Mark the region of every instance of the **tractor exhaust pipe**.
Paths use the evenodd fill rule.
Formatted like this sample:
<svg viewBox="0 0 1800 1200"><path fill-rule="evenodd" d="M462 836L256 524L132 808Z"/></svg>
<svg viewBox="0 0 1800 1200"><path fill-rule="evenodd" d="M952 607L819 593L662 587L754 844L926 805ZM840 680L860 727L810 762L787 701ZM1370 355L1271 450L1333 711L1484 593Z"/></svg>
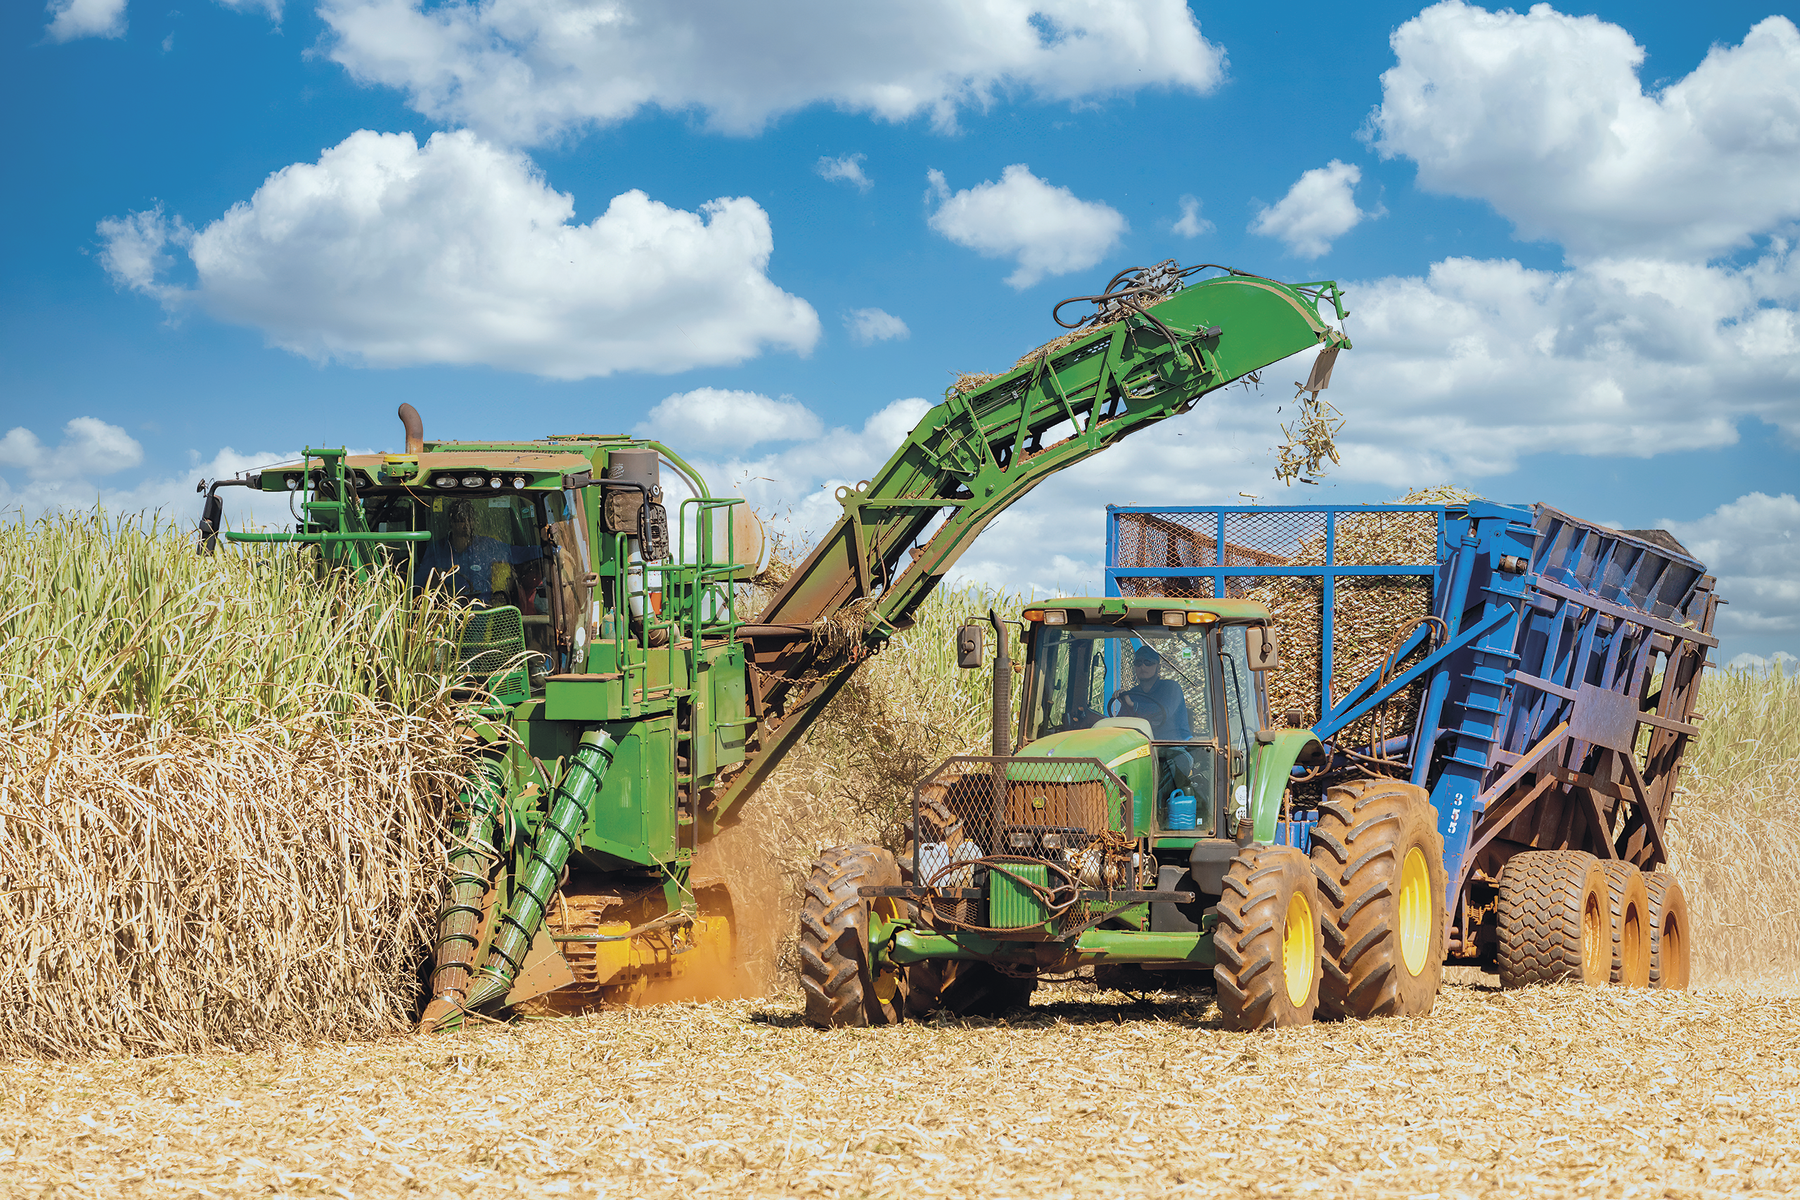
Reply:
<svg viewBox="0 0 1800 1200"><path fill-rule="evenodd" d="M405 432L405 453L411 455L421 454L424 450L422 420L416 409L409 403L402 403L397 412Z"/></svg>
<svg viewBox="0 0 1800 1200"><path fill-rule="evenodd" d="M993 625L996 636L996 648L992 684L992 752L995 757L1009 757L1013 751L1011 696L1011 681L1012 675L1006 623L1000 618L995 610L990 609L989 619Z"/></svg>

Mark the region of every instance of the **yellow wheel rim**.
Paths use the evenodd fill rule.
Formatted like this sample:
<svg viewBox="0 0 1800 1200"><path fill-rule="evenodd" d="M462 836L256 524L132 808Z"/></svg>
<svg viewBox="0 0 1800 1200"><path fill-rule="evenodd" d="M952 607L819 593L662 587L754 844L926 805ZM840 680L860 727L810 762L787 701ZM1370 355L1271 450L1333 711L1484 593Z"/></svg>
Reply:
<svg viewBox="0 0 1800 1200"><path fill-rule="evenodd" d="M1291 897L1287 910L1284 928L1282 953L1286 992L1291 1004L1299 1006L1305 1003L1311 992L1315 967L1315 950L1316 924L1310 905L1302 894L1296 893Z"/></svg>
<svg viewBox="0 0 1800 1200"><path fill-rule="evenodd" d="M1432 940L1434 919L1430 881L1425 856L1420 848L1412 847L1404 858L1398 908L1398 928L1403 961L1408 974L1418 976L1425 967Z"/></svg>

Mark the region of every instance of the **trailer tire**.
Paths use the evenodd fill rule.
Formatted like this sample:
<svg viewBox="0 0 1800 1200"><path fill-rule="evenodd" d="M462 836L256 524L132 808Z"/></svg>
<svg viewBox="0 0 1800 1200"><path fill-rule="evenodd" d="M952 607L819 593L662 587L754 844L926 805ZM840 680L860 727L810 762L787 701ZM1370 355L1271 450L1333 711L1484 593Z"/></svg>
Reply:
<svg viewBox="0 0 1800 1200"><path fill-rule="evenodd" d="M1579 851L1525 851L1511 856L1502 871L1499 884L1497 971L1503 988L1570 981L1596 986L1606 982L1610 973L1610 923L1605 874L1595 856Z"/></svg>
<svg viewBox="0 0 1800 1200"><path fill-rule="evenodd" d="M1610 922L1610 982L1630 987L1645 987L1649 985L1650 955L1648 932L1649 901L1643 873L1633 864L1617 860L1603 860L1601 865L1607 881Z"/></svg>
<svg viewBox="0 0 1800 1200"><path fill-rule="evenodd" d="M1670 990L1686 990L1690 979L1689 919L1684 890L1675 875L1658 870L1643 876L1647 897L1648 962L1649 966L1648 987Z"/></svg>
<svg viewBox="0 0 1800 1200"><path fill-rule="evenodd" d="M1443 974L1447 878L1437 812L1424 788L1392 778L1363 779L1327 790L1312 837L1312 864L1320 879L1324 943L1320 1016L1362 1018L1428 1015L1440 988Z"/></svg>
<svg viewBox="0 0 1800 1200"><path fill-rule="evenodd" d="M870 845L851 845L824 849L814 861L800 914L798 952L806 1022L818 1028L891 1024L900 1021L905 1005L899 969L877 973L872 968L868 942L869 920L873 902L858 895L861 886L899 886L900 872L892 852Z"/></svg>
<svg viewBox="0 0 1800 1200"><path fill-rule="evenodd" d="M1214 938L1216 994L1226 1028L1248 1030L1310 1024L1318 1004L1321 973L1321 905L1317 878L1307 858L1291 846L1246 847L1233 858L1225 873Z"/></svg>

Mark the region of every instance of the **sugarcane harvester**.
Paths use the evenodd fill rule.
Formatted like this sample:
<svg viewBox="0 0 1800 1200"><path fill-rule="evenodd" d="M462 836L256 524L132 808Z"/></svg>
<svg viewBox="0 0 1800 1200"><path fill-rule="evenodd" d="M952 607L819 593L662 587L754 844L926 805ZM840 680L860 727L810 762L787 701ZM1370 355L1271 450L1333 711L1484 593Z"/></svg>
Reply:
<svg viewBox="0 0 1800 1200"><path fill-rule="evenodd" d="M860 664L900 630L989 521L1052 474L1193 406L1200 397L1311 347L1321 349L1317 377L1350 342L1319 313L1325 300L1340 323L1346 314L1335 283L1288 285L1233 270L1205 277L1169 263L1122 273L1094 301L1093 315L1010 371L934 406L872 478L837 490L844 514L753 619L739 612L740 585L756 568L762 534L740 498L715 496L698 473L663 443L633 437L559 436L531 442L427 442L416 413L404 405L405 452L378 456L308 448L302 461L212 485L200 525L204 550L218 539L314 544L323 562L356 572L409 571L415 584L443 586L468 601L455 659L470 688L466 719L476 762L460 801L423 1025L435 1029L512 1009L559 1012L707 993L731 968L733 919L728 894L708 886L696 862ZM297 522L292 533L222 532L219 486L291 493ZM663 501L667 470L690 492L671 515Z"/></svg>

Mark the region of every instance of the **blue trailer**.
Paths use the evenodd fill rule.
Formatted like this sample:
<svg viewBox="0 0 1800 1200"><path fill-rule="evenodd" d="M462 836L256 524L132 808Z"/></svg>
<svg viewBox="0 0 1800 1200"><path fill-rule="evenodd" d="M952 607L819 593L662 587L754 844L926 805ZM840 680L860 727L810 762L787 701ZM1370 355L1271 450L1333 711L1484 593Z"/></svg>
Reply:
<svg viewBox="0 0 1800 1200"><path fill-rule="evenodd" d="M1496 970L1507 985L1570 978L1679 987L1687 982L1686 900L1667 870L1667 822L1684 750L1702 716L1694 710L1718 600L1707 569L1663 530L1612 530L1546 506L1472 502L1375 506L1173 507L1108 506L1106 590L1109 596L1263 600L1276 618L1283 662L1268 677L1264 725L1312 729L1329 759L1293 772L1277 840L1306 852L1335 787L1362 778L1405 780L1428 791L1442 838L1446 961Z"/></svg>

